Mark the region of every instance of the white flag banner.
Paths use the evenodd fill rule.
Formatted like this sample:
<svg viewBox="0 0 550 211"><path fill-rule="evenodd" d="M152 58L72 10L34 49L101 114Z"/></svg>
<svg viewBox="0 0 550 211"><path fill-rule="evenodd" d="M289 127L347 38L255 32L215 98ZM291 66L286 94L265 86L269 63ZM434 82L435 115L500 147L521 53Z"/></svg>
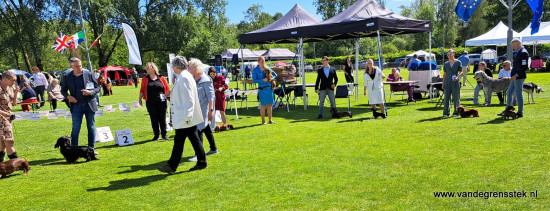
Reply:
<svg viewBox="0 0 550 211"><path fill-rule="evenodd" d="M122 23L122 25L124 32L129 51L129 63L132 64L138 65L142 65L142 62L139 50L138 42L133 29L128 25L124 23Z"/></svg>

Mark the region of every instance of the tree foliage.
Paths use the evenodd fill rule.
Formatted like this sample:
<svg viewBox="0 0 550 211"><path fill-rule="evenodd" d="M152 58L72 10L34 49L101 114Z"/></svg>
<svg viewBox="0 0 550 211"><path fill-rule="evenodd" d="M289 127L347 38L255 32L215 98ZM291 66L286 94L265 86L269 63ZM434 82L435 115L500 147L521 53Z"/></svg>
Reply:
<svg viewBox="0 0 550 211"><path fill-rule="evenodd" d="M198 58L204 61L222 52L226 49L239 47L238 38L239 34L256 30L266 26L281 18L283 13L267 14L261 3L252 5L244 12L245 18L236 24L229 23L225 14L228 0L81 0L88 46L101 35L100 44L89 50L94 69L108 65L131 66L128 62L128 51L121 27L121 23L128 23L134 30L137 37L143 62L155 61L163 70L169 53L173 53ZM72 56L85 57L85 50L80 48L61 55L50 47L61 31L69 36L81 30L80 12L78 8L78 1L50 0L1 0L0 5L0 55L0 71L13 68L28 70L35 65L46 71L56 71L68 68L67 59ZM484 0L468 22L463 21L453 12L458 0L415 0L409 5L401 5L401 15L412 18L432 21L432 32L436 40L446 48L463 46L465 41L488 31L500 21L508 25L506 8L497 0ZM428 33L385 36L381 39L383 51L386 59L403 55L408 52L427 48L429 40ZM304 51L306 58L318 58L323 55L338 57L353 54L355 49L355 39L348 39L305 44ZM318 0L313 3L318 8L316 12L326 19L330 18L354 4L357 0ZM513 30L520 31L529 25L533 14L526 2L522 0L513 11ZM377 38L359 38L360 53L373 58L378 58ZM253 50L283 47L295 51L298 44L264 44L244 46ZM550 0L544 3L545 11L550 10ZM377 0L379 4L386 5L386 0ZM550 16L543 16L543 21L550 21ZM543 51L550 47L539 45ZM481 48L470 48L475 51Z"/></svg>

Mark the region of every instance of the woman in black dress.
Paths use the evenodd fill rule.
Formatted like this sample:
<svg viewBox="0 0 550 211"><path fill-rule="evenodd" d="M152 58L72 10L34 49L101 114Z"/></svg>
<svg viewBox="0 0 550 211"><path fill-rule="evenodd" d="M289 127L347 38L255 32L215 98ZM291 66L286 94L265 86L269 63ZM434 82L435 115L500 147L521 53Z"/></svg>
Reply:
<svg viewBox="0 0 550 211"><path fill-rule="evenodd" d="M352 75L353 67L351 62L351 58L348 56L346 59L346 63L344 65L344 71L347 84L348 83L354 83L354 79Z"/></svg>

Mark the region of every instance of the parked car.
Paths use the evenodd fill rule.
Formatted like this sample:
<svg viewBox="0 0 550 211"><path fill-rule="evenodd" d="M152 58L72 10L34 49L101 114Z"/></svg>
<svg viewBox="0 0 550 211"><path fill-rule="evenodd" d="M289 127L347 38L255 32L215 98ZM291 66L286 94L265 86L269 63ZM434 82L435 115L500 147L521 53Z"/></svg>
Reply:
<svg viewBox="0 0 550 211"><path fill-rule="evenodd" d="M401 65L402 63L404 64L403 60L404 61L406 61L406 58L397 58L397 59L389 65L392 67L397 67Z"/></svg>
<svg viewBox="0 0 550 211"><path fill-rule="evenodd" d="M470 54L468 55L469 59L470 65L476 65L481 61L480 59L481 55L479 54Z"/></svg>
<svg viewBox="0 0 550 211"><path fill-rule="evenodd" d="M312 65L309 64L304 66L304 69L307 73L309 71L313 71L313 69Z"/></svg>
<svg viewBox="0 0 550 211"><path fill-rule="evenodd" d="M359 69L366 69L366 61L360 61L359 64ZM374 61L374 64L373 65L377 67L379 67L379 61ZM383 63L383 68L384 68L388 67L388 63L386 62Z"/></svg>

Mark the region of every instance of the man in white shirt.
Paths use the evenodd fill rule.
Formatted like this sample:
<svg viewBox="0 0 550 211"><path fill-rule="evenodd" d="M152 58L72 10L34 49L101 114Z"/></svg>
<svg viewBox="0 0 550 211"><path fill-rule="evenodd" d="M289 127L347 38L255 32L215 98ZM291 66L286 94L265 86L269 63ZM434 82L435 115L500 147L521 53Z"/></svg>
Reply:
<svg viewBox="0 0 550 211"><path fill-rule="evenodd" d="M45 88L48 86L48 82L44 74L40 72L40 69L36 66L32 68L33 72L34 73L32 77L33 77L35 85L34 90L37 95L37 98L40 102L41 100L40 107L41 107L45 106L44 105L45 98L44 97Z"/></svg>
<svg viewBox="0 0 550 211"><path fill-rule="evenodd" d="M506 77L511 77L511 62L508 60L507 60L501 65L503 69L502 68L499 72L498 78L500 79ZM498 92L497 95L499 99L500 103L499 105L504 105L503 93L502 92Z"/></svg>

